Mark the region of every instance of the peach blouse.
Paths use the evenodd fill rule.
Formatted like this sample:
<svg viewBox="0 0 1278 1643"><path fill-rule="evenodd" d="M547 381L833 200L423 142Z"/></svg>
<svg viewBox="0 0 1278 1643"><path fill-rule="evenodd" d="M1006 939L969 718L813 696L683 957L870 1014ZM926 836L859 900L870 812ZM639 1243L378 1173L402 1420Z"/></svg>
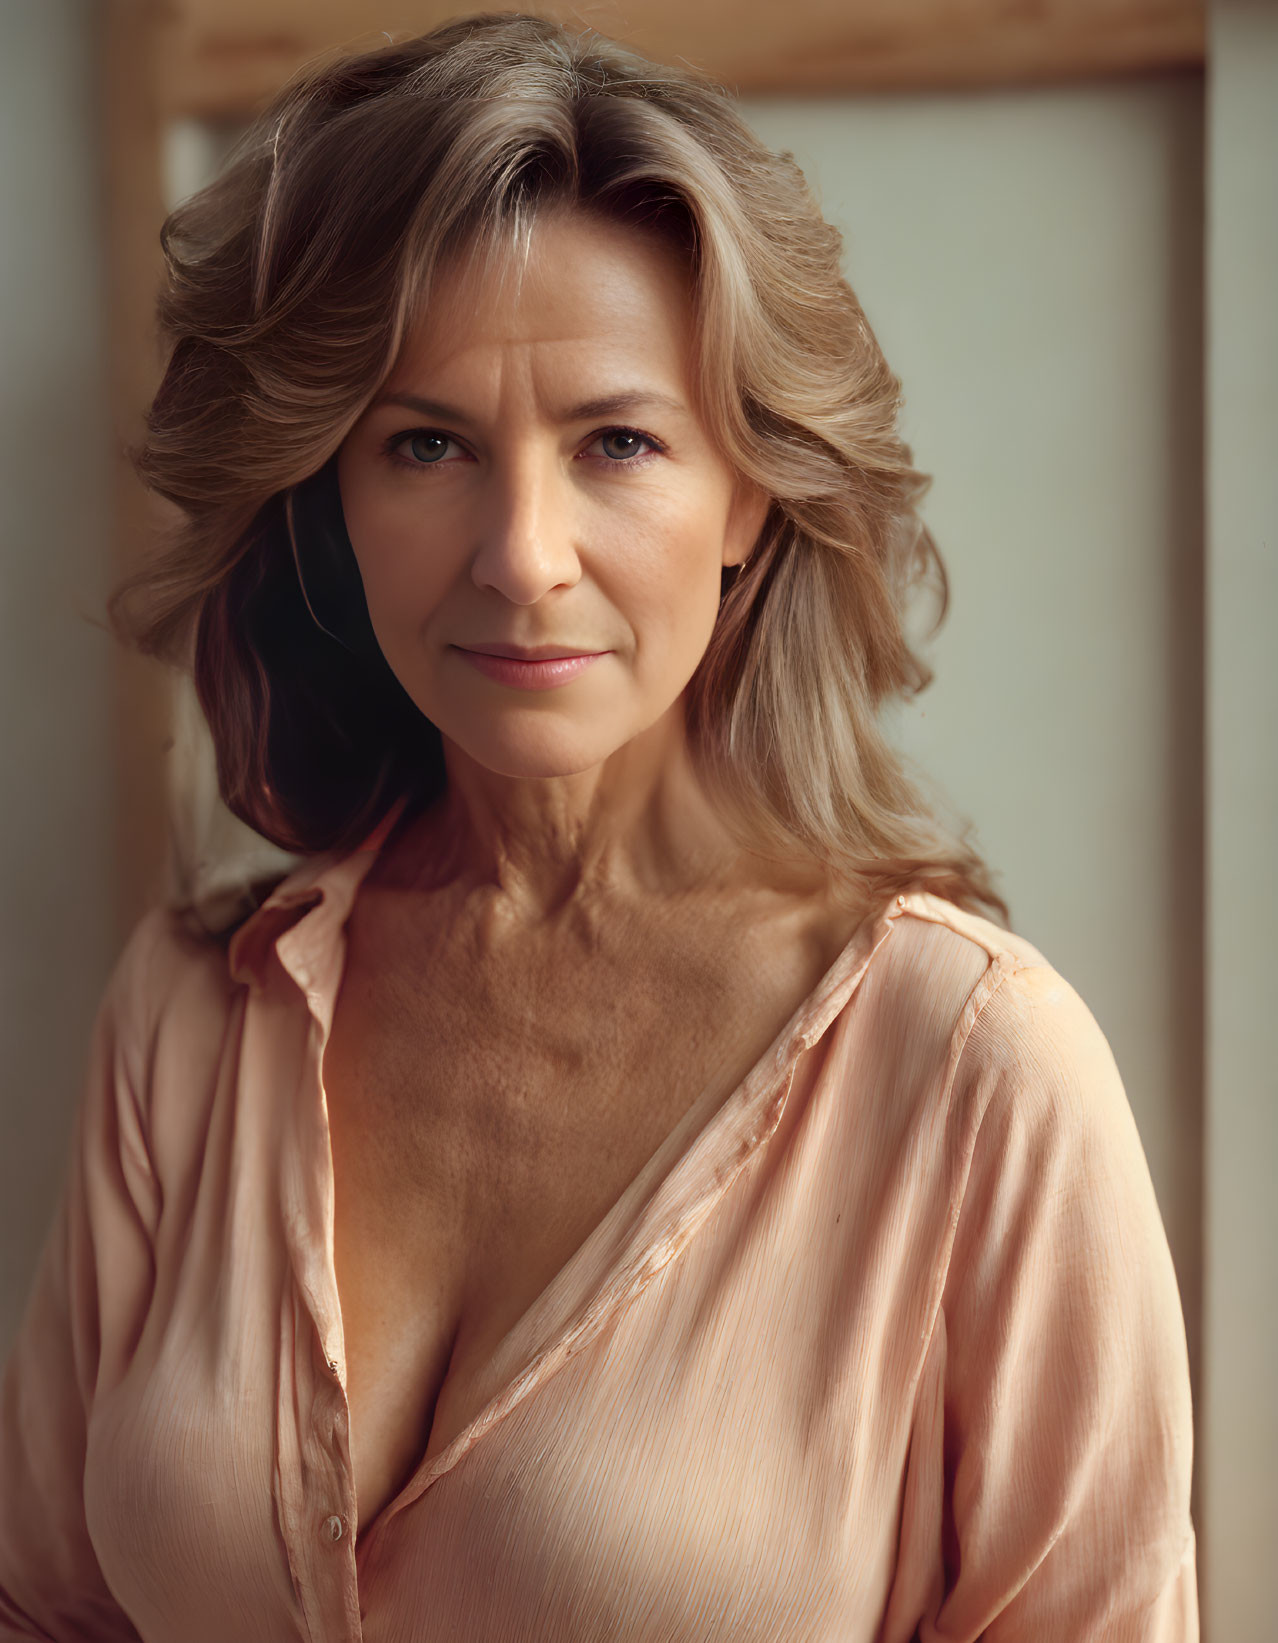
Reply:
<svg viewBox="0 0 1278 1643"><path fill-rule="evenodd" d="M346 916L378 845L302 863L226 944L189 934L171 912L148 914L121 957L99 1013L66 1182L4 1382L0 1434L0 1638L186 1643L796 1643L1189 1643L1198 1636L1188 1359L1174 1271L1136 1127L1107 1041L1080 997L1027 941L926 892L876 908L742 1084L716 1107L701 1098L493 1354L481 1413L367 1525L360 1522L350 1463L341 1318L333 1264L333 1177L320 1064L343 966Z"/></svg>

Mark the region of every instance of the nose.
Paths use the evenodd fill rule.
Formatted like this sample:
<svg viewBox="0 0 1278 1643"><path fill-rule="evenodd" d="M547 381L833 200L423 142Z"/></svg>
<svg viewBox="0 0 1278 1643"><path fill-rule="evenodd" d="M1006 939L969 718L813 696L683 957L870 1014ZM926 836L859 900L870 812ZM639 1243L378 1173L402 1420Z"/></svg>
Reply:
<svg viewBox="0 0 1278 1643"><path fill-rule="evenodd" d="M470 571L477 587L494 589L514 604L532 604L556 587L572 587L582 576L575 540L577 522L570 485L552 458L528 453L492 472Z"/></svg>

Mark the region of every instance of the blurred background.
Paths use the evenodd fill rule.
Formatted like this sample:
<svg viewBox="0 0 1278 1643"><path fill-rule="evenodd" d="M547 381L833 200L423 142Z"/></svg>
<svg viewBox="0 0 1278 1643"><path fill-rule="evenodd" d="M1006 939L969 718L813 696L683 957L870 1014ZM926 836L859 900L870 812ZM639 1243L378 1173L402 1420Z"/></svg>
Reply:
<svg viewBox="0 0 1278 1643"><path fill-rule="evenodd" d="M1195 1516L1207 1643L1274 1636L1268 1567L1278 1536L1278 1002L1272 932L1278 908L1278 540L1278 6L1261 0L738 0L536 7L710 72L736 89L757 132L795 155L845 239L847 273L905 393L904 434L934 483L923 508L952 575L951 615L925 649L936 683L892 721L895 734L999 872L1015 924L1083 994L1112 1044L1144 1142L1181 1284L1197 1410ZM0 726L6 782L0 987L0 1352L11 1343L60 1181L95 1008L119 948L146 907L173 886L175 852L217 871L263 848L216 807L205 735L187 685L115 648L102 626L106 590L144 552L162 518L123 460L162 365L152 319L164 211L210 179L235 134L306 59L426 29L460 8L416 0L0 0Z"/></svg>

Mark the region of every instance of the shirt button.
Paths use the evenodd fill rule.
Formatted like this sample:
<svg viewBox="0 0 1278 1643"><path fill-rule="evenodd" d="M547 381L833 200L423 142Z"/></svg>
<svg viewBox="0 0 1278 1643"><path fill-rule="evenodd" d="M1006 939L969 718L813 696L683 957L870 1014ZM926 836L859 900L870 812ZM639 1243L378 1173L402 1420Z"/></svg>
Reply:
<svg viewBox="0 0 1278 1643"><path fill-rule="evenodd" d="M898 895L896 899L898 906L905 906L905 895Z"/></svg>
<svg viewBox="0 0 1278 1643"><path fill-rule="evenodd" d="M338 1370L338 1361L333 1358L328 1358L327 1363L328 1368L332 1373L336 1374Z"/></svg>
<svg viewBox="0 0 1278 1643"><path fill-rule="evenodd" d="M329 1539L335 1542L341 1539L344 1532L344 1526L342 1518L337 1515L331 1515L324 1521L323 1530Z"/></svg>

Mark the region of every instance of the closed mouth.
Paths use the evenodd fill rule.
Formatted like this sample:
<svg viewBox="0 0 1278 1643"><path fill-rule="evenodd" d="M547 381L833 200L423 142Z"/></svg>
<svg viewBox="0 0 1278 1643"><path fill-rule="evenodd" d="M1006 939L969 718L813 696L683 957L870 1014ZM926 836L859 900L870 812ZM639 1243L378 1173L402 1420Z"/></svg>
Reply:
<svg viewBox="0 0 1278 1643"><path fill-rule="evenodd" d="M525 661L542 661L577 658L582 656L602 654L602 652L576 648L566 649L560 646L548 645L524 648L512 645L496 644L476 644L456 647L480 654L509 659Z"/></svg>

